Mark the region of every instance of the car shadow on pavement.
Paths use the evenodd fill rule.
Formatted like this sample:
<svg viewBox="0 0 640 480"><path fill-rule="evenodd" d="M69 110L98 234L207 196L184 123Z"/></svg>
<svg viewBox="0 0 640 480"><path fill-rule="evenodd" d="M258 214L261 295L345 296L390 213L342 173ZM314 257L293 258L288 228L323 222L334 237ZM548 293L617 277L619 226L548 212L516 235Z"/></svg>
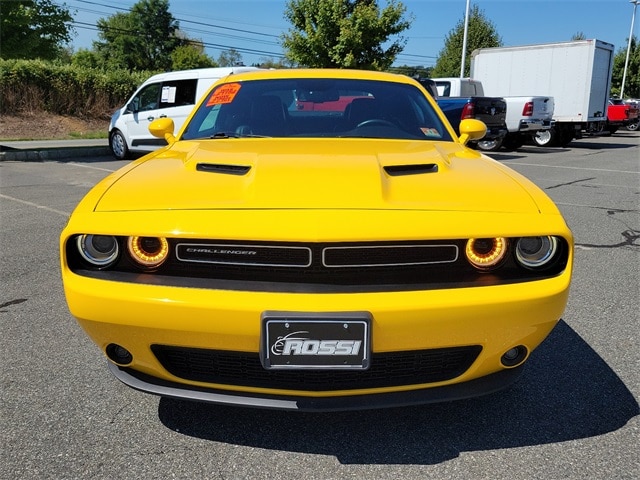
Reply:
<svg viewBox="0 0 640 480"><path fill-rule="evenodd" d="M534 156L542 154L562 154L563 152L570 151L570 148L552 147L524 146L515 151L510 151L502 150L494 152L482 152L486 155L498 161L515 160Z"/></svg>
<svg viewBox="0 0 640 480"><path fill-rule="evenodd" d="M510 151L502 150L494 152L482 152L497 161L502 161L518 159L533 155L544 154L561 154L572 149L579 150L609 150L637 148L637 144L623 143L603 142L598 140L599 137L586 138L573 141L565 147L541 147L533 145L525 145L514 151ZM627 138L632 136L626 133Z"/></svg>
<svg viewBox="0 0 640 480"><path fill-rule="evenodd" d="M596 436L619 429L640 412L638 403L619 377L587 343L564 322L560 321L552 333L533 354L522 377L509 389L483 397L448 403L389 409L331 413L307 413L228 407L164 398L159 401L159 418L166 427L181 434L218 442L266 449L335 456L342 464L437 464L459 456L461 452L499 449L546 444Z"/></svg>
<svg viewBox="0 0 640 480"><path fill-rule="evenodd" d="M626 143L600 142L596 137L591 139L587 139L584 141L577 141L571 143L567 146L573 149L596 150L605 150L624 149L637 148L637 145Z"/></svg>

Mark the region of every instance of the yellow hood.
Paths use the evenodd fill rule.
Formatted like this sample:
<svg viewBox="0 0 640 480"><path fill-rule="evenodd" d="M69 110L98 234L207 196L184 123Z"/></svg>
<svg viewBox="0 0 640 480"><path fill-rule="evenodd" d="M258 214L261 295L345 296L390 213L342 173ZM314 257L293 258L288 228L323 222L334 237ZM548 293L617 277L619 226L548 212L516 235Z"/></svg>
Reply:
<svg viewBox="0 0 640 480"><path fill-rule="evenodd" d="M358 139L270 139L223 139L179 142L157 154L143 158L110 186L96 205L96 211L128 211L226 209L384 209L531 213L540 210L528 191L531 186L527 180L498 163L458 144L441 142Z"/></svg>

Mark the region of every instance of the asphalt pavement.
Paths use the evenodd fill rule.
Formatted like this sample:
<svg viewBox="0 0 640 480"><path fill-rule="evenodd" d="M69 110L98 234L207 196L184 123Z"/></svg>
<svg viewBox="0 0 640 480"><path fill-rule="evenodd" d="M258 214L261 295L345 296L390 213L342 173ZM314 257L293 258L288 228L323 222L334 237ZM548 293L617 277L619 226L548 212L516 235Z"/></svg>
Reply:
<svg viewBox="0 0 640 480"><path fill-rule="evenodd" d="M0 161L38 161L55 160L69 158L86 157L110 155L110 151L107 138L103 139L52 140L16 141L0 141Z"/></svg>
<svg viewBox="0 0 640 480"><path fill-rule="evenodd" d="M574 269L569 304L553 332L532 355L520 380L509 389L487 396L440 404L360 412L306 413L227 407L155 397L126 387L109 373L103 354L84 333L68 310L60 276L59 235L73 209L94 184L128 163L108 156L57 158L53 160L0 162L0 425L0 479L40 480L53 479L237 479L270 478L410 480L531 480L637 480L640 476L640 359L638 317L640 310L640 132L621 131L615 135L572 142L566 149L526 146L515 152L498 151L490 156L535 182L557 204L575 235ZM55 145L34 145L29 151L50 151Z"/></svg>

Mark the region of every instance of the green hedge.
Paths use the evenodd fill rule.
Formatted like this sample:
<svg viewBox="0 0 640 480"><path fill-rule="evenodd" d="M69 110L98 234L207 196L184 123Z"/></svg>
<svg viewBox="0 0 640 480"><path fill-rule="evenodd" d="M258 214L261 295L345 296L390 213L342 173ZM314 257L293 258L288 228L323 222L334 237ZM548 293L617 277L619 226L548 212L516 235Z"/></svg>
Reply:
<svg viewBox="0 0 640 480"><path fill-rule="evenodd" d="M68 64L59 64L37 60L0 60L0 113L9 114L35 113L42 111L63 115L100 118L109 118L113 111L124 103L140 84L155 72L130 72L125 70L107 71L86 68Z"/></svg>

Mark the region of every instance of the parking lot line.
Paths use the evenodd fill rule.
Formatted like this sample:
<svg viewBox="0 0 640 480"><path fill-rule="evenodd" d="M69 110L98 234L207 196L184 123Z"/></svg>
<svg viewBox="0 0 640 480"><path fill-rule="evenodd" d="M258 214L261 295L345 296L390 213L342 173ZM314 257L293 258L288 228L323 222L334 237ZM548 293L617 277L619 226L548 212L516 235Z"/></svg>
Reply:
<svg viewBox="0 0 640 480"><path fill-rule="evenodd" d="M80 167L85 168L102 171L111 173L116 171L118 169L110 169L98 167L93 166L74 162L69 162L64 164L67 164L65 165Z"/></svg>
<svg viewBox="0 0 640 480"><path fill-rule="evenodd" d="M610 169L606 169L583 167L564 166L558 165L541 164L531 163L526 163L522 162L512 161L505 160L500 163L511 165L529 166L536 167L549 168L566 169L586 171L595 171L604 172L621 173L636 174L640 173L640 172L636 171L629 171Z"/></svg>
<svg viewBox="0 0 640 480"><path fill-rule="evenodd" d="M31 202L23 200L13 197L2 194L0 194L0 198L9 200L26 205L54 213L68 217L70 214L70 212L65 212Z"/></svg>

